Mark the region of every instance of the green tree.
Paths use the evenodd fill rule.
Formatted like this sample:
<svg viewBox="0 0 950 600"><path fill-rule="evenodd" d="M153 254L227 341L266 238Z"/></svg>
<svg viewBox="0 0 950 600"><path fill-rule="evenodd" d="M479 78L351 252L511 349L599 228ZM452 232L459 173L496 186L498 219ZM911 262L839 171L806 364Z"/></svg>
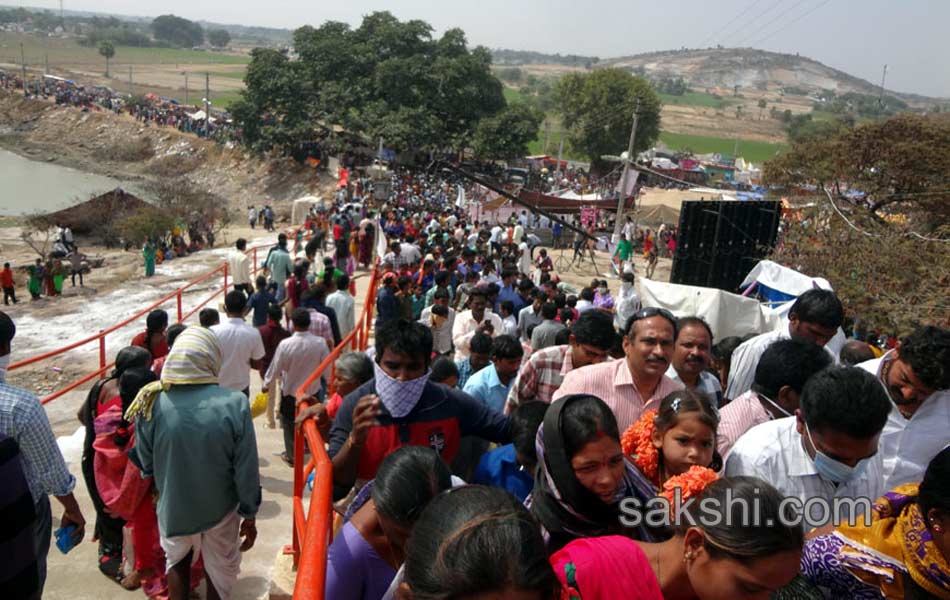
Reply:
<svg viewBox="0 0 950 600"><path fill-rule="evenodd" d="M528 151L528 144L537 137L538 131L544 115L534 108L524 103L514 103L495 116L484 118L479 123L474 136L473 145L476 156L483 159L511 159L525 156Z"/></svg>
<svg viewBox="0 0 950 600"><path fill-rule="evenodd" d="M98 51L101 56L105 57L106 61L106 67L105 76L110 78L109 69L109 61L115 54L115 48L112 42L108 40L101 40L98 45Z"/></svg>
<svg viewBox="0 0 950 600"><path fill-rule="evenodd" d="M950 195L946 181L950 166L950 118L946 115L932 115L924 116L904 114L882 121L871 122L851 128L844 124L833 131L813 136L804 136L786 152L766 162L763 174L767 184L795 188L806 186L824 187L840 198L848 189L857 189L866 194L865 209L882 218L891 213L910 213L918 219L917 226L932 231L945 225L950 217Z"/></svg>
<svg viewBox="0 0 950 600"><path fill-rule="evenodd" d="M637 110L639 115L636 136L635 152L640 152L653 146L659 135L660 123L660 101L647 80L620 69L608 68L594 71L588 74L572 73L565 76L557 84L557 92L559 108L571 147L576 153L586 155L599 168L602 164L601 156L607 154L620 154L628 145L633 112Z"/></svg>
<svg viewBox="0 0 950 600"><path fill-rule="evenodd" d="M481 119L496 114L505 107L501 82L491 74L491 56L485 48L468 49L463 31L452 28L435 40L430 24L416 20L402 22L386 11L367 15L356 30L346 24L329 21L317 28L307 26L294 31L294 50L298 58L294 61L273 51L254 51L249 68L243 100L233 111L244 132L245 140L259 149L285 147L303 139L313 139L315 129L330 130L332 125L340 125L349 132L363 134L373 141L382 136L387 146L399 151L468 146Z"/></svg>
<svg viewBox="0 0 950 600"><path fill-rule="evenodd" d="M231 35L226 29L214 29L212 30L208 30L207 35L208 42L214 47L219 48L223 48L227 47L231 40Z"/></svg>
<svg viewBox="0 0 950 600"><path fill-rule="evenodd" d="M761 121L763 113L764 109L767 107L767 101L764 99L759 99L757 105L759 109L759 118Z"/></svg>
<svg viewBox="0 0 950 600"><path fill-rule="evenodd" d="M200 24L188 20L174 15L162 15L153 20L150 27L156 40L176 47L192 47L201 45L204 41L204 31Z"/></svg>
<svg viewBox="0 0 950 600"><path fill-rule="evenodd" d="M786 219L783 242L771 258L813 276L827 277L847 307L873 328L880 327L886 332L906 333L918 323L945 322L948 312L946 291L950 285L950 198L945 174L950 171L950 118L944 115L900 115L887 120L854 126L842 122L822 124L826 130L803 136L785 153L764 163L764 183L781 188L796 204L795 195L807 195L807 206L795 219ZM854 201L846 194L851 188L865 193L863 198Z"/></svg>

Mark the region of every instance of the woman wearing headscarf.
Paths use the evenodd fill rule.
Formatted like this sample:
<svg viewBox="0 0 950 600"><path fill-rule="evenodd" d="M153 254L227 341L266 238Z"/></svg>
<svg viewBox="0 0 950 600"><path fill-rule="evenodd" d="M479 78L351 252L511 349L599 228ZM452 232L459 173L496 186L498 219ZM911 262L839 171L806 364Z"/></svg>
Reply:
<svg viewBox="0 0 950 600"><path fill-rule="evenodd" d="M136 448L132 457L145 476L153 476L159 497L156 508L161 546L166 555L169 594L175 598L185 597L191 584L190 567L201 553L210 589L220 598L229 598L240 570L240 553L251 548L256 538L255 517L261 502L257 447L249 403L243 394L217 385L222 353L214 333L205 328L191 327L180 334L164 365L161 381L149 383L140 390L124 416L135 423Z"/></svg>
<svg viewBox="0 0 950 600"><path fill-rule="evenodd" d="M549 554L553 553L574 539L618 534L651 542L659 534L645 526L627 527L621 521L620 502L626 498L635 498L644 506L654 495L652 484L624 457L616 419L608 406L596 396L579 394L564 397L549 406L538 432L536 442L538 461L534 490L525 503L541 523Z"/></svg>
<svg viewBox="0 0 950 600"><path fill-rule="evenodd" d="M94 472L94 453L93 444L96 436L94 425L96 418L111 408L121 404L119 389L119 378L127 369L147 367L153 362L148 350L135 346L129 346L120 350L116 357L115 368L107 378L97 381L90 391L77 416L79 421L85 426L85 434L81 464L84 479L96 512L95 537L99 540L98 565L101 572L110 578L123 583L123 587L133 589L137 588L137 577L131 574L124 580L121 572L123 539L122 532L125 520L112 514L107 510L97 487Z"/></svg>

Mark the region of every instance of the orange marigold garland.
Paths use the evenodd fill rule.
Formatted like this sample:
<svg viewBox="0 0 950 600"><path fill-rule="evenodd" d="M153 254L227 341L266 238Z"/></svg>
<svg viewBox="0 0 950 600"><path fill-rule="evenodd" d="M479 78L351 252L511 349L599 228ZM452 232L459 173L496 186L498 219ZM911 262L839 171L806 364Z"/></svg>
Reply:
<svg viewBox="0 0 950 600"><path fill-rule="evenodd" d="M672 514L675 507L674 496L676 489L681 489L680 496L683 502L690 498L699 496L707 485L718 479L717 473L711 469L694 464L687 472L671 477L665 481L658 496L665 498L670 504ZM675 519L676 514L670 516Z"/></svg>
<svg viewBox="0 0 950 600"><path fill-rule="evenodd" d="M658 486L659 470L659 454L652 442L652 438L655 427L654 421L657 411L651 410L644 413L639 420L630 425L621 437L622 450L651 482Z"/></svg>

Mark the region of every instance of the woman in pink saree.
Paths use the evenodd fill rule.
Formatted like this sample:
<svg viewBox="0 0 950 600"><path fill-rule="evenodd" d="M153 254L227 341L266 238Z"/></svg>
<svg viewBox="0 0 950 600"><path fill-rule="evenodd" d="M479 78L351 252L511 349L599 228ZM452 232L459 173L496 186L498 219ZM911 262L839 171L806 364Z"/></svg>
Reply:
<svg viewBox="0 0 950 600"><path fill-rule="evenodd" d="M131 529L135 571L140 579L142 588L148 598L156 600L166 600L169 596L165 572L165 557L160 545L157 518L155 510L155 492L152 478L143 479L139 469L130 458L130 452L134 447L134 425L123 418L124 412L143 386L157 379L155 375L148 367L127 369L119 378L119 395L102 405L94 421L95 437L93 448L95 452L93 465L96 483L105 506L112 515L124 518ZM193 567L191 581L194 589L201 582L203 571L200 560Z"/></svg>

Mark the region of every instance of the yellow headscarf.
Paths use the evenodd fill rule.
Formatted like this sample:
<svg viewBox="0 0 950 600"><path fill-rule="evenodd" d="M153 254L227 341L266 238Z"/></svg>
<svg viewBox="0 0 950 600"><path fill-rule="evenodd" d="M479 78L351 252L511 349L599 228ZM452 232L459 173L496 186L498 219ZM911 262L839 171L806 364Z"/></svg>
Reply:
<svg viewBox="0 0 950 600"><path fill-rule="evenodd" d="M844 542L838 557L843 567L859 579L880 589L886 598L905 598L903 571L907 571L915 583L934 596L943 600L950 600L950 566L933 541L927 529L925 519L916 500L919 484L907 484L894 489L874 503L872 510L872 525L867 527L862 523L856 526L844 525L837 528L834 534Z"/></svg>
<svg viewBox="0 0 950 600"><path fill-rule="evenodd" d="M130 405L125 414L125 419L131 421L143 415L146 420L150 420L153 405L160 392L169 390L172 385L216 384L221 363L221 351L215 334L208 329L201 327L189 327L177 337L163 367L161 380L144 386Z"/></svg>

